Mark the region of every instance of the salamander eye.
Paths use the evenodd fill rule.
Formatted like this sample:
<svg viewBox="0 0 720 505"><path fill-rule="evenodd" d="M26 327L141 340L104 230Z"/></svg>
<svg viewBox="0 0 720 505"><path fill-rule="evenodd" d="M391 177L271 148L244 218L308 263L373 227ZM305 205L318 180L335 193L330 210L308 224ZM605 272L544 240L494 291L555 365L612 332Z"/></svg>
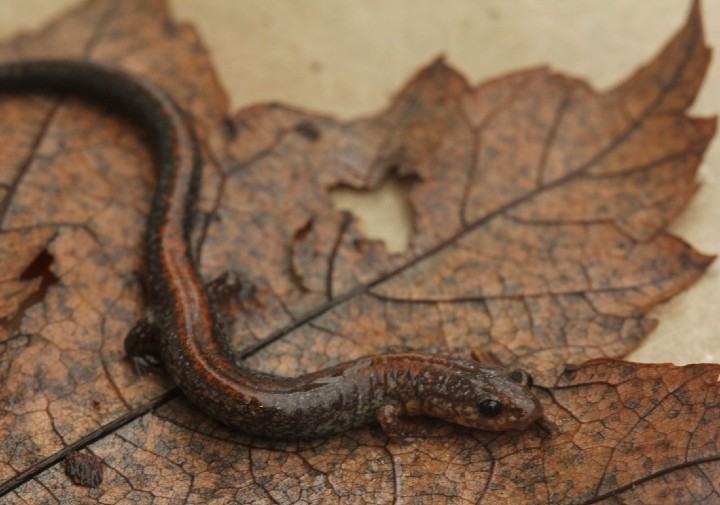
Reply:
<svg viewBox="0 0 720 505"><path fill-rule="evenodd" d="M482 415L486 417L495 417L501 413L503 409L503 407L501 403L493 399L488 399L480 402L478 405L479 410Z"/></svg>
<svg viewBox="0 0 720 505"><path fill-rule="evenodd" d="M533 379L531 375L524 370L520 369L516 369L509 374L509 378L514 381L520 384L529 388L533 386Z"/></svg>

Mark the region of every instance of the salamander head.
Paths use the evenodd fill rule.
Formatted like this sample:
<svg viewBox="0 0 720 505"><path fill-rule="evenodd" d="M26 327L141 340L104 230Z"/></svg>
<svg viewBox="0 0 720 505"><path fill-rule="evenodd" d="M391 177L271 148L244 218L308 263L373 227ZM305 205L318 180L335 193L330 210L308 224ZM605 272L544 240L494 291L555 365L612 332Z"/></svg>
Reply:
<svg viewBox="0 0 720 505"><path fill-rule="evenodd" d="M408 411L414 410L413 414L435 417L456 424L477 429L495 431L521 431L543 416L542 406L531 390L533 378L523 370L511 371L500 367L488 366L462 360L453 361L449 365L455 365L429 371L431 376L437 371L443 376L419 383L419 397L414 409L407 404Z"/></svg>

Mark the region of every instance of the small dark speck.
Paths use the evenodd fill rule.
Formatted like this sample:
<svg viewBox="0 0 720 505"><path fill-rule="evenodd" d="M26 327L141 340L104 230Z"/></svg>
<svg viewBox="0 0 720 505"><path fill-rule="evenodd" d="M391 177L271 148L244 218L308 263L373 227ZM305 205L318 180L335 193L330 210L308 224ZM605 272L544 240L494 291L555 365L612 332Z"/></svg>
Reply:
<svg viewBox="0 0 720 505"><path fill-rule="evenodd" d="M300 121L295 127L295 131L301 135L309 141L313 142L318 140L322 134L316 125L309 121Z"/></svg>
<svg viewBox="0 0 720 505"><path fill-rule="evenodd" d="M103 464L101 459L91 454L79 453L72 453L64 461L64 469L65 473L71 480L76 485L93 488L97 487L102 483L103 477Z"/></svg>
<svg viewBox="0 0 720 505"><path fill-rule="evenodd" d="M163 24L163 29L166 35L174 35L178 32L178 28L175 23L170 22L172 21L168 21Z"/></svg>
<svg viewBox="0 0 720 505"><path fill-rule="evenodd" d="M489 18L493 20L497 20L501 18L502 17L500 11L496 10L497 9L489 8L487 12Z"/></svg>
<svg viewBox="0 0 720 505"><path fill-rule="evenodd" d="M227 117L223 120L223 124L226 137L230 140L236 139L241 130L244 128L244 124L236 124L231 118Z"/></svg>
<svg viewBox="0 0 720 505"><path fill-rule="evenodd" d="M310 63L310 71L314 73L318 73L322 72L323 68L322 64L318 61L314 61Z"/></svg>

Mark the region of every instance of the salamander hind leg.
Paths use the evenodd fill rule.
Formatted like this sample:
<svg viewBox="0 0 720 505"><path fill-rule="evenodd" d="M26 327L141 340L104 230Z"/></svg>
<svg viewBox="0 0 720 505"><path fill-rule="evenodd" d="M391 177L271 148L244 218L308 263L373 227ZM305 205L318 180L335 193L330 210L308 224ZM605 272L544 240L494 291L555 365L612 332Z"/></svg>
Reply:
<svg viewBox="0 0 720 505"><path fill-rule="evenodd" d="M233 271L227 271L205 284L205 290L212 304L220 304L235 296L240 292L243 283L242 279L238 273Z"/></svg>
<svg viewBox="0 0 720 505"><path fill-rule="evenodd" d="M228 270L205 285L205 291L215 316L215 321L221 333L227 333L226 329L232 327L238 313L247 310L251 303L253 307L265 307L262 303L258 301L256 287L247 276L233 270Z"/></svg>
<svg viewBox="0 0 720 505"><path fill-rule="evenodd" d="M149 372L157 372L161 367L160 352L160 330L154 314L152 310L148 309L144 315L140 318L129 332L125 339L124 345L125 351L137 373L141 374Z"/></svg>
<svg viewBox="0 0 720 505"><path fill-rule="evenodd" d="M205 289L212 306L221 306L226 304L230 301L235 300L242 302L252 299L255 293L254 285L242 274L236 271L230 270L220 275L205 285Z"/></svg>

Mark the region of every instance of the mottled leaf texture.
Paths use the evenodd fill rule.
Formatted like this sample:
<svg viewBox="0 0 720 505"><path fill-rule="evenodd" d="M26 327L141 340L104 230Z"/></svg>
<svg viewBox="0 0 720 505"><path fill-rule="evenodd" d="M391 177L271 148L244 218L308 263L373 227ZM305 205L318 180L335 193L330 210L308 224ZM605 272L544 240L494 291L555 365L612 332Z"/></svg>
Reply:
<svg viewBox="0 0 720 505"><path fill-rule="evenodd" d="M709 61L696 2L686 24L656 58L614 89L600 94L585 83L544 68L522 71L475 86L439 58L413 78L383 113L348 123L275 104L245 108L232 117L207 53L191 26L174 22L161 0L96 0L82 4L37 33L19 36L0 45L0 60L69 56L93 60L143 75L167 89L195 122L205 155L203 195L194 238L204 278L211 279L228 269L242 273L248 293L233 309L233 346L257 369L289 376L399 345L466 354L475 348L534 373L548 421L521 434L475 432L438 424L426 439L390 440L375 426L309 442L268 442L228 430L184 402L162 375L137 376L123 354L123 338L143 309L139 275L145 219L154 185L151 152L137 126L97 104L72 96L0 96L0 502L5 503L260 503L720 504L719 365L639 365L613 360L632 351L655 324L647 311L692 284L713 260L664 230L696 191L695 173L715 129L715 119L687 116ZM365 239L355 218L333 210L329 192L335 187L374 188L392 174L407 177L414 227L408 251L390 255L381 242ZM77 486L65 473L76 453L102 460L103 480L90 487Z"/></svg>

